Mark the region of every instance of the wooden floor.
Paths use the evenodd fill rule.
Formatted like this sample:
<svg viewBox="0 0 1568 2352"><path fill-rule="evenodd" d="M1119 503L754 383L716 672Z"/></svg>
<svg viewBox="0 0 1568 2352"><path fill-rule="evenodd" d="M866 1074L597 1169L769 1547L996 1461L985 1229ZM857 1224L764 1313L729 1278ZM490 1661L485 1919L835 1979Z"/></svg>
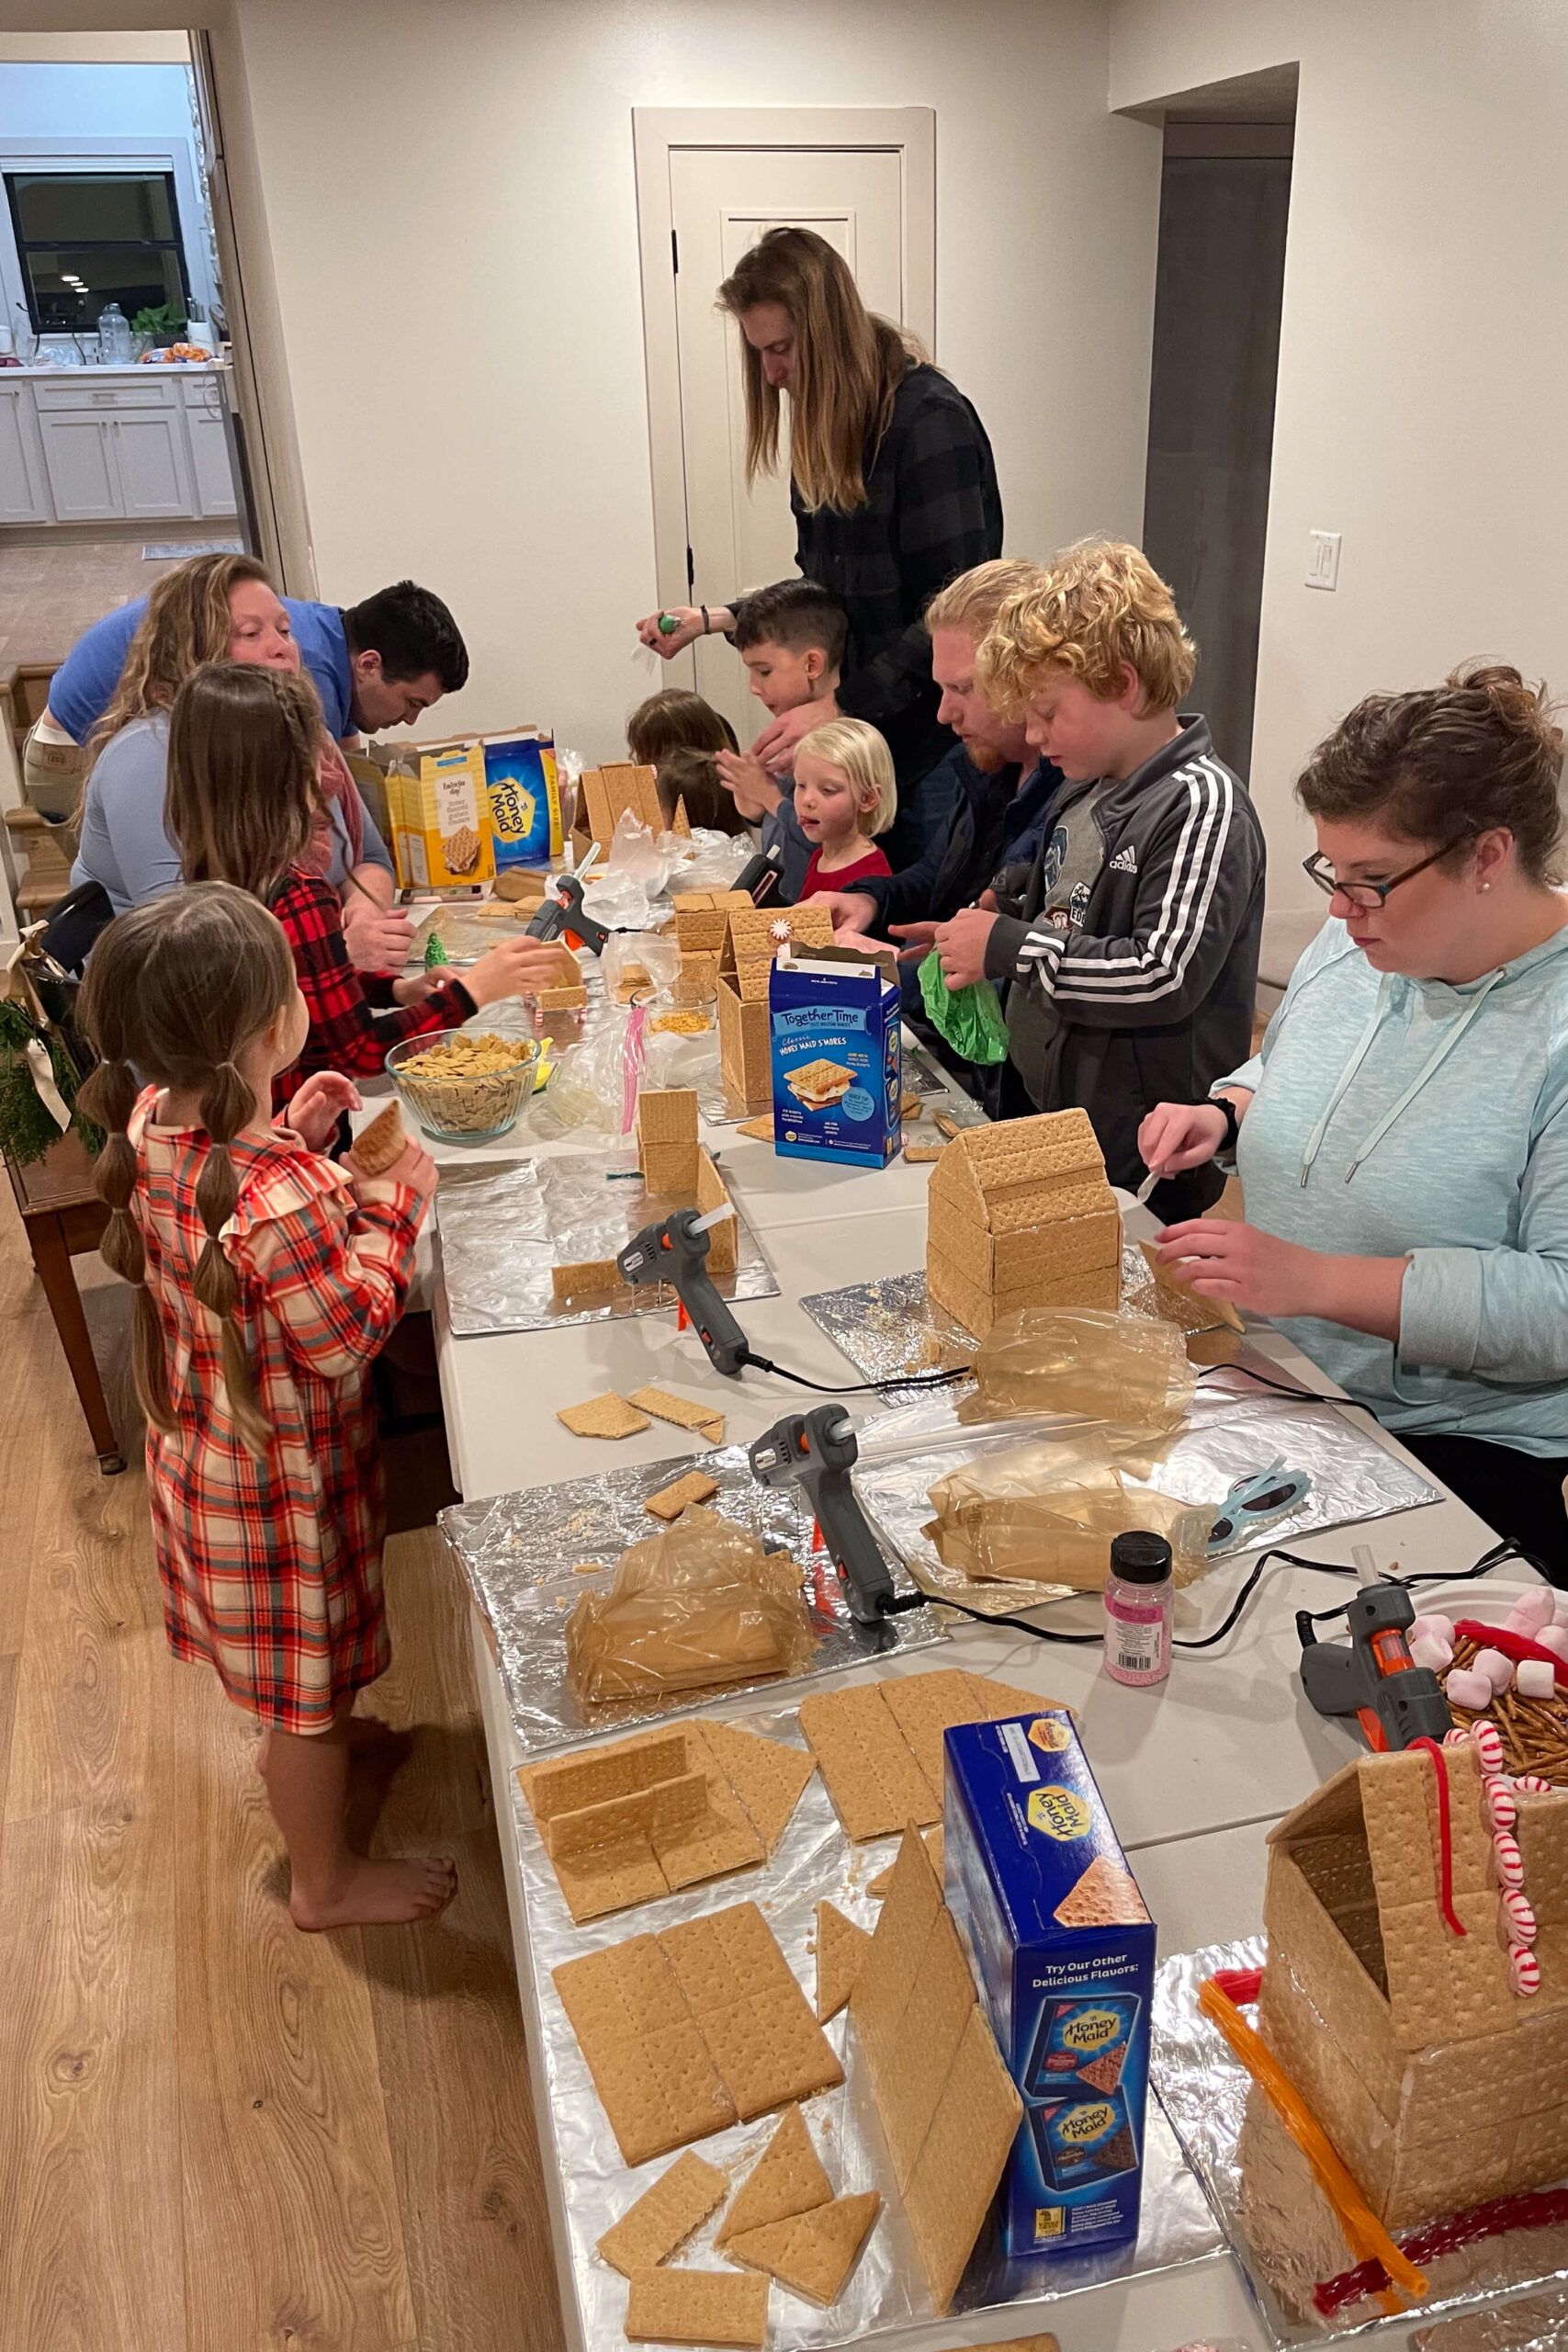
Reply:
<svg viewBox="0 0 1568 2352"><path fill-rule="evenodd" d="M181 522L141 525L134 537L99 540L62 540L41 532L25 540L0 543L0 667L18 662L60 661L90 623L147 590L177 559L142 559L142 546L190 537L195 544L233 536L236 526L221 519L199 526Z"/></svg>
<svg viewBox="0 0 1568 2352"><path fill-rule="evenodd" d="M396 1664L377 1692L376 1712L418 1731L377 1834L378 1851L442 1849L458 1860L462 1891L450 1913L429 1927L303 1937L288 1921L280 1847L253 1764L253 1732L207 1672L167 1657L141 1470L100 1477L8 1198L0 1213L0 2346L6 2352L554 2352L561 2340L499 1861L460 1594L431 1530L394 1537L386 1566ZM122 1366L126 1293L80 1260L101 1362Z"/></svg>

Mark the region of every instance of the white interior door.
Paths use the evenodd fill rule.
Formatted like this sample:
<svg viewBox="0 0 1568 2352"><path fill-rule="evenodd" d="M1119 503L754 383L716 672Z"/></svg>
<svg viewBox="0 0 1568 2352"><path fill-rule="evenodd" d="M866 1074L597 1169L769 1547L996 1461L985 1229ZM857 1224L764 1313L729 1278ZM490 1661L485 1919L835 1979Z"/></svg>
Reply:
<svg viewBox="0 0 1568 2352"><path fill-rule="evenodd" d="M761 235L773 225L806 225L826 239L847 260L868 308L901 323L907 319L905 170L897 150L847 147L771 150L705 148L670 151L670 186L676 262L675 294L681 428L693 602L714 604L795 572L795 531L788 501L787 434L781 434L781 470L749 488L745 478L746 423L739 325L715 307L717 288ZM748 695L743 668L723 642L695 648L697 689L728 716L745 745L766 716Z"/></svg>

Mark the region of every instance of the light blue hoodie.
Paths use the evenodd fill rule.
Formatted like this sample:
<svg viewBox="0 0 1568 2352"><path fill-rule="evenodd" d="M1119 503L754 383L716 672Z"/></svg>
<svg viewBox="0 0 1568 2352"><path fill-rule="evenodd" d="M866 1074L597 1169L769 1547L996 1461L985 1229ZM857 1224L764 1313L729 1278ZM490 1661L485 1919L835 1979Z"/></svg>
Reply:
<svg viewBox="0 0 1568 2352"><path fill-rule="evenodd" d="M1325 1252L1408 1259L1398 1346L1316 1318L1280 1318L1281 1328L1346 1391L1370 1404L1391 1430L1483 1438L1538 1456L1568 1454L1568 930L1480 979L1458 986L1379 974L1333 919L1299 962L1258 1056L1220 1085L1255 1088L1236 1152L1248 1220L1269 1234Z"/></svg>

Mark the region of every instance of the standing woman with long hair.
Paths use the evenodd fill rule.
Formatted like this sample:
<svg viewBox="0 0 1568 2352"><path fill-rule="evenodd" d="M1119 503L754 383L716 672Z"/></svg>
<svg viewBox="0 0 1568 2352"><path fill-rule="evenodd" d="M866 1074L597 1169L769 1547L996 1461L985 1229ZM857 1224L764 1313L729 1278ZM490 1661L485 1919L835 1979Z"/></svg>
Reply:
<svg viewBox="0 0 1568 2352"><path fill-rule="evenodd" d="M748 480L777 469L782 394L789 395L791 503L797 525L797 569L841 599L849 615L850 646L836 699L840 713L873 723L892 750L902 807L915 786L952 749L952 736L939 725L923 606L952 578L1002 552L1002 510L990 444L974 407L897 327L866 311L847 265L827 241L803 227L769 230L719 288L718 304L739 323L748 426ZM704 634L733 628L731 607L675 607L638 623L641 639L667 659ZM808 705L773 718L751 749L770 769L784 768L816 717ZM678 621L674 632L660 632L660 617Z"/></svg>

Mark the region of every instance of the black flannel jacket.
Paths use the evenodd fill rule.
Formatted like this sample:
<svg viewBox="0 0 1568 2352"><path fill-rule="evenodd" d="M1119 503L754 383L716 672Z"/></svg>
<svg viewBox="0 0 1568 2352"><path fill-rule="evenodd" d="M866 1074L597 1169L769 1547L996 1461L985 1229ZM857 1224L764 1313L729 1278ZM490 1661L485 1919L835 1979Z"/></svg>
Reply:
<svg viewBox="0 0 1568 2352"><path fill-rule="evenodd" d="M920 616L930 598L953 577L1002 552L1003 516L993 456L984 427L972 405L937 368L920 364L908 370L897 390L891 423L867 465L865 504L851 513L805 509L792 483L799 571L840 597L849 614L849 643L836 700L841 711L876 725L890 745L901 790L928 773L952 749L952 735L935 718L941 695L931 676L930 639Z"/></svg>

